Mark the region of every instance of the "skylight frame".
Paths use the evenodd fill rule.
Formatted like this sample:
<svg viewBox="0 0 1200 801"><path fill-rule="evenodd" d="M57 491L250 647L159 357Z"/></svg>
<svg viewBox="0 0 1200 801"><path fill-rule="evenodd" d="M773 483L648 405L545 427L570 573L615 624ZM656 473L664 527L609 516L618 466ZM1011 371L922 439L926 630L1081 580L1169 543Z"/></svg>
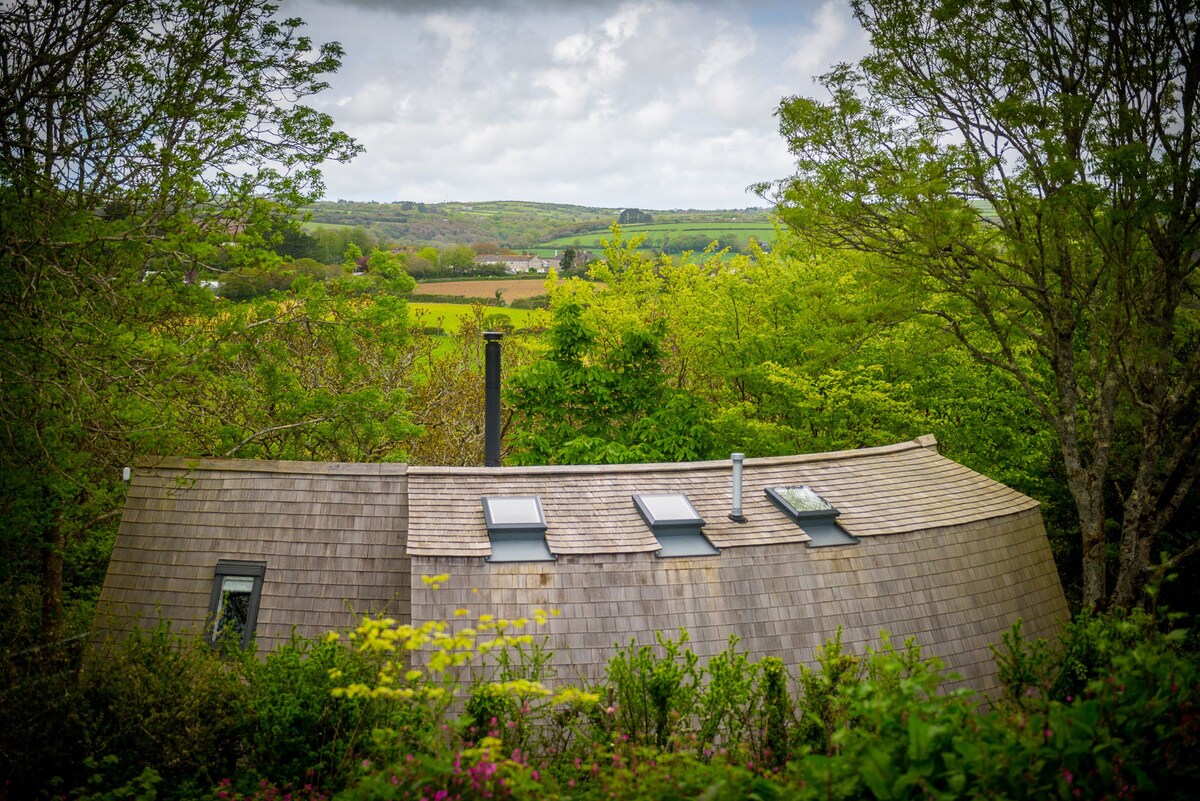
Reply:
<svg viewBox="0 0 1200 801"><path fill-rule="evenodd" d="M485 558L489 562L555 561L557 557L549 548L545 536L548 527L543 507L537 495L506 496L493 495L480 497L492 553ZM501 506L514 501L526 502L524 519L505 519L515 512L519 518L522 510L502 511Z"/></svg>
<svg viewBox="0 0 1200 801"><path fill-rule="evenodd" d="M481 497L487 528L491 531L518 530L540 530L544 532L548 527L546 521L544 510L540 502L540 497L535 495L509 496L490 495ZM503 517L499 513L501 509L492 507L499 506L505 503L515 501L532 501L535 515L525 520L518 521L498 519Z"/></svg>
<svg viewBox="0 0 1200 801"><path fill-rule="evenodd" d="M805 521L825 519L834 519L840 515L840 511L831 503L810 486L802 485L766 487L765 492L771 502L800 525ZM808 492L827 505L822 509L800 509L795 506L784 493L791 490L799 490Z"/></svg>
<svg viewBox="0 0 1200 801"><path fill-rule="evenodd" d="M705 522L689 499L684 493L640 493L631 496L639 515L651 530L660 546L655 556L662 558L700 557L719 555L720 551L707 537L702 530ZM683 505L675 514L668 511L660 517L656 513L663 513L664 509L656 500L668 498L677 505L681 500Z"/></svg>
<svg viewBox="0 0 1200 801"><path fill-rule="evenodd" d="M636 494L632 496L634 502L644 521L653 529L657 527L666 528L688 528L695 527L702 528L706 523L684 493L675 493L659 492ZM665 499L666 497L681 502L686 506L686 511L683 515L657 517L654 506L658 503L654 499Z"/></svg>
<svg viewBox="0 0 1200 801"><path fill-rule="evenodd" d="M806 545L810 548L833 547L858 544L859 540L843 528L836 520L842 512L810 485L794 485L764 488L765 494L772 503L803 529L810 539ZM797 509L784 493L796 490L811 494L828 508L812 509Z"/></svg>

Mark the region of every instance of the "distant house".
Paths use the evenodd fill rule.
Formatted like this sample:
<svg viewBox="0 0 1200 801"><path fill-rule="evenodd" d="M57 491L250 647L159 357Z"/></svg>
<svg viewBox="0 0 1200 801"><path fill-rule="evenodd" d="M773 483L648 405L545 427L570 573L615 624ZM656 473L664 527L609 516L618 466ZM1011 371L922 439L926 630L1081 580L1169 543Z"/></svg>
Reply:
<svg viewBox="0 0 1200 801"><path fill-rule="evenodd" d="M655 632L689 631L691 647L704 658L724 649L732 633L753 656L778 655L791 665L814 662L815 649L841 630L843 642L854 652L876 643L882 629L899 641L910 636L981 692L996 690L996 670L990 648L1018 617L1030 637L1052 637L1069 615L1037 502L939 455L932 436L894 445L831 453L745 460L739 485L730 460L674 464L474 468L167 458L142 462L135 470L100 600L94 636L101 639L164 616L178 629L256 638L260 649L273 648L295 631L307 637L353 624L358 613L386 613L406 622L450 618L459 607L516 619L537 608L562 610L545 629L565 679L598 677L615 643L652 642ZM447 585L433 592L419 577L449 573Z"/></svg>
<svg viewBox="0 0 1200 801"><path fill-rule="evenodd" d="M507 274L526 274L532 271L543 275L547 270L547 263L538 256L529 254L511 255L487 254L474 257L474 262L478 265L503 265Z"/></svg>

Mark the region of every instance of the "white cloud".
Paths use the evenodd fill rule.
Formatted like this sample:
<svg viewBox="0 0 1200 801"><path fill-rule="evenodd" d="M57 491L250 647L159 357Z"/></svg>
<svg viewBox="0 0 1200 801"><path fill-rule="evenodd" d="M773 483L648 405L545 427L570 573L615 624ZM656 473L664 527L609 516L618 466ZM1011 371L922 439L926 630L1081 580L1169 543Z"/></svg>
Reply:
<svg viewBox="0 0 1200 801"><path fill-rule="evenodd" d="M421 201L517 199L650 208L720 208L762 204L744 190L752 182L784 177L792 168L772 113L782 96L808 90L810 78L850 51L861 55L863 39L842 4L796 4L783 0L637 0L579 0L572 2L517 0L502 5L462 0L447 6L415 0L400 4L322 0L285 0L284 13L305 18L314 41L340 40L347 50L342 70L330 78L331 89L310 101L366 146L367 152L349 165L328 164L324 172L330 198Z"/></svg>

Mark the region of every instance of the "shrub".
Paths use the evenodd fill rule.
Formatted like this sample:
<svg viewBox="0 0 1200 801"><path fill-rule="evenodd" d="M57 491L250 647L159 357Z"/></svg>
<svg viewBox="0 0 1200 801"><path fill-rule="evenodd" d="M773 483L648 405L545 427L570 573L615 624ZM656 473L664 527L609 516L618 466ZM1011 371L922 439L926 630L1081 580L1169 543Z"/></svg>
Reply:
<svg viewBox="0 0 1200 801"><path fill-rule="evenodd" d="M661 656L652 645L637 646L635 640L625 647L620 647L607 664L606 673L609 698L615 732L628 737L636 744L671 750L675 748L681 735L689 724L697 705L702 671L698 666L698 658L690 649L683 647L689 640L686 630L680 630L679 640L672 640L658 633L656 637Z"/></svg>
<svg viewBox="0 0 1200 801"><path fill-rule="evenodd" d="M235 769L242 744L252 722L252 706L244 673L251 655L236 651L217 652L200 639L173 634L165 622L151 629L134 628L126 640L109 644L86 659L79 681L74 723L82 753L87 756L118 755L127 780L146 767L152 768L162 777L167 793L185 796L193 789L211 787Z"/></svg>
<svg viewBox="0 0 1200 801"><path fill-rule="evenodd" d="M254 715L241 760L244 767L239 787L246 790L252 782L266 781L270 785L302 781L309 786L335 790L344 786L360 760L375 755L371 731L388 723L390 710L387 703L369 704L362 700L339 701L331 695L335 674L340 680L367 681L380 669L379 659L348 649L332 639L308 640L294 637L249 667L250 700Z"/></svg>

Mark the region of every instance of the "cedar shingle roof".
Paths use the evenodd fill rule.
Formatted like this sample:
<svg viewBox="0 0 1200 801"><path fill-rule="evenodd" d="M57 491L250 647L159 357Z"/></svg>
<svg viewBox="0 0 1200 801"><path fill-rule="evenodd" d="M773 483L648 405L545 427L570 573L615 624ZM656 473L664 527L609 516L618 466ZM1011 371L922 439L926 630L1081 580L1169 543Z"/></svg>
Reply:
<svg viewBox="0 0 1200 801"><path fill-rule="evenodd" d="M410 507L409 554L423 556L488 556L490 549L480 500L483 495L539 495L547 519L546 541L556 555L658 551L658 542L639 516L630 497L638 493L683 492L706 521L705 534L718 548L808 541L808 535L772 505L763 492L766 487L807 483L842 512L838 522L854 536L867 537L958 525L1036 508L1036 501L936 453L932 436L896 445L832 453L745 460L743 502L746 524L735 523L727 517L732 504L731 466L728 461L674 464L481 468L411 467L408 474Z"/></svg>
<svg viewBox="0 0 1200 801"><path fill-rule="evenodd" d="M743 525L728 520L732 493L729 461L681 464L499 468L409 467L405 465L169 459L145 461L136 469L98 608L96 632L100 638L138 621L171 620L178 629L198 629L207 615L218 559L266 562L257 631L260 653L296 633L310 637L355 623L352 611L384 611L405 621L448 618L459 606L516 618L537 607L562 609L548 631L562 680L578 674L597 679L616 642L653 642L654 632L688 629L695 652L706 657L723 649L731 633L740 636L748 653L804 661L842 626L846 645L855 652L875 643L882 628L899 638L912 636L980 691L996 687L990 647L1019 616L1029 637L1052 637L1068 612L1036 502L935 453L932 436L891 446L833 453L745 460ZM485 495L538 495L547 517L546 540L557 561L491 563L482 559L491 553L480 499ZM633 506L632 494L683 491L706 521L705 533L722 552L708 557L655 558L658 543ZM839 523L861 542L846 547L806 548L809 537L764 496L765 486L808 484L840 510ZM434 592L414 577L450 573L449 585Z"/></svg>
<svg viewBox="0 0 1200 801"><path fill-rule="evenodd" d="M97 629L119 628L129 620L167 619L180 628L194 628L206 618L218 558L267 562L257 629L260 648L266 651L289 636L294 625L301 636L316 636L354 622L352 611L408 610L409 566L403 545L407 526L405 481L406 465L163 458L139 462L129 489L121 525L101 595Z"/></svg>

